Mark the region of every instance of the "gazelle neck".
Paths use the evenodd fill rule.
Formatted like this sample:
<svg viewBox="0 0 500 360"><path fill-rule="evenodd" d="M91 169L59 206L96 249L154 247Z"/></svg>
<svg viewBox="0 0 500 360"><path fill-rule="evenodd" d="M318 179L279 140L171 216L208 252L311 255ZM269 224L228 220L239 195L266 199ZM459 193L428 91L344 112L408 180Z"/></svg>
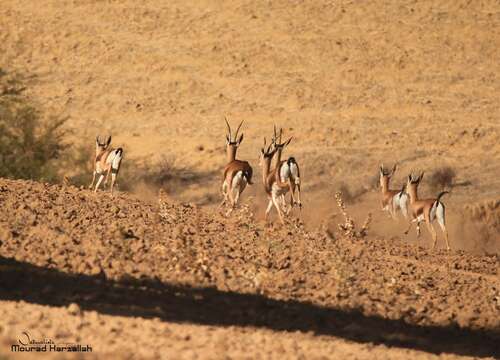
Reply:
<svg viewBox="0 0 500 360"><path fill-rule="evenodd" d="M269 175L272 158L269 158L265 157L262 159L263 163L262 162L263 169L262 173L263 179L264 184L266 184L267 179L268 175Z"/></svg>
<svg viewBox="0 0 500 360"><path fill-rule="evenodd" d="M233 161L236 159L236 155L237 147L236 145L228 144L227 147L226 151L227 153L227 157L228 163Z"/></svg>
<svg viewBox="0 0 500 360"><path fill-rule="evenodd" d="M417 188L418 187L414 185L410 185L408 191L408 193L410 197L410 203L412 203L418 200Z"/></svg>
<svg viewBox="0 0 500 360"><path fill-rule="evenodd" d="M282 147L278 147L275 155L276 157L276 163L275 161L276 167L279 166L280 162L281 162L281 158L283 149Z"/></svg>
<svg viewBox="0 0 500 360"><path fill-rule="evenodd" d="M380 184L382 189L382 193L384 193L388 192L389 188L389 178L387 177L382 177L380 181Z"/></svg>

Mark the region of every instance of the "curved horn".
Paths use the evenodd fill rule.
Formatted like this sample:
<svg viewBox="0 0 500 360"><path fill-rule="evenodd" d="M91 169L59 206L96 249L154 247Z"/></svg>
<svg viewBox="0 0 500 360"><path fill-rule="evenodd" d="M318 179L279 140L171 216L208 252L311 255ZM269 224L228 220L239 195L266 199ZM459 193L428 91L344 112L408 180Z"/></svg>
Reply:
<svg viewBox="0 0 500 360"><path fill-rule="evenodd" d="M395 163L391 171L391 176L394 175L395 172L397 168L397 163Z"/></svg>
<svg viewBox="0 0 500 360"><path fill-rule="evenodd" d="M283 128L280 128L280 133L279 138L280 144L282 140Z"/></svg>
<svg viewBox="0 0 500 360"><path fill-rule="evenodd" d="M276 145L278 139L277 136L276 126L277 125L273 124L273 130L274 134L273 137L273 141Z"/></svg>
<svg viewBox="0 0 500 360"><path fill-rule="evenodd" d="M239 125L236 131L235 136L235 140L238 136L238 133L244 121L245 120L242 120Z"/></svg>
<svg viewBox="0 0 500 360"><path fill-rule="evenodd" d="M226 115L225 118L224 116L227 127L229 135L229 141L231 141L231 129L228 121Z"/></svg>

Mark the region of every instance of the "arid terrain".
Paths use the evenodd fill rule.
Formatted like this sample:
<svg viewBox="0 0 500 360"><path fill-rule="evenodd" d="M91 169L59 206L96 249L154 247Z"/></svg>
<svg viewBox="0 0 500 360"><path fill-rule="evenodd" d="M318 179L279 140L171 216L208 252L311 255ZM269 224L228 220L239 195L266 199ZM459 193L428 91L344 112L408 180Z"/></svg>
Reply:
<svg viewBox="0 0 500 360"><path fill-rule="evenodd" d="M500 7L497 1L206 1L2 0L0 8L0 68L26 75L26 95L48 115L67 116L72 135L67 141L91 156L96 135L113 135L113 145L124 147L125 157L118 181L120 192L113 198L104 193L94 194L79 185L75 169L60 168L69 181L64 185L0 179L0 357L11 358L10 346L25 331L62 342L79 342L94 346L93 357L142 358L417 358L500 357L500 101ZM446 252L440 231L437 250L430 250L431 238L425 226L418 240L414 230L404 236L405 220L394 221L380 211L379 164L399 164L392 187L400 189L410 171L426 171L419 193L428 198L444 190L452 252ZM301 165L303 210L295 213L286 226L265 226L262 215L266 204L258 158L263 139L272 135L273 124L284 128L285 135L294 137L284 156L293 155ZM225 163L225 115L235 127L242 119L245 137L237 156L251 162L256 182L243 193L241 207L228 217L219 212L221 173ZM338 227L344 220L333 195L340 190L358 227L372 213L366 237L342 236ZM455 176L442 185L436 172L449 168Z"/></svg>

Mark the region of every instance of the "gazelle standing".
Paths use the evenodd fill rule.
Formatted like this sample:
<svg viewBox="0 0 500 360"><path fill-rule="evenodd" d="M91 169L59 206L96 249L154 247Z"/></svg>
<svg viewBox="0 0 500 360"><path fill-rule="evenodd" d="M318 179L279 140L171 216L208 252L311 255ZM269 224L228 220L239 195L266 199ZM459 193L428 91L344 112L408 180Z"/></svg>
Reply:
<svg viewBox="0 0 500 360"><path fill-rule="evenodd" d="M433 249L435 248L437 241L437 233L432 224L434 220L437 220L443 232L445 238L447 250L450 250L448 239L448 235L445 223L445 206L440 200L442 196L449 191L443 191L434 199L419 199L417 192L418 186L423 177L424 173L423 171L418 178L414 178L412 174L408 175L407 187L410 199L410 210L409 212L411 220L408 228L405 232L406 235L411 227L413 222L417 222L417 238L420 234L420 222L425 221L432 236L433 240Z"/></svg>
<svg viewBox="0 0 500 360"><path fill-rule="evenodd" d="M382 210L389 212L390 216L394 219L396 219L396 214L399 209L405 218L408 218L408 213L407 209L408 195L404 191L404 187L400 190L389 190L389 183L397 168L396 163L393 167L389 172L382 164L380 167L380 182L382 197L381 203L382 205Z"/></svg>
<svg viewBox="0 0 500 360"><path fill-rule="evenodd" d="M262 166L262 177L264 188L269 200L265 215L265 221L267 222L269 214L274 204L281 222L284 225L284 216L282 212L282 198L289 190L289 188L278 185L277 180L277 171L271 171L271 164L273 156L277 151L276 147L272 147L272 142L266 149L266 140L264 137L264 145L261 149L260 165Z"/></svg>
<svg viewBox="0 0 500 360"><path fill-rule="evenodd" d="M222 192L224 197L221 206L226 204L229 199L231 206L231 211L237 204L240 196L247 184L252 185L252 179L253 169L247 161L239 160L236 159L236 152L243 139L243 133L238 137L238 133L244 121L240 122L233 139L231 131L231 128L226 118L225 120L228 130L226 137L226 146L227 160L228 162L224 169L223 176Z"/></svg>
<svg viewBox="0 0 500 360"><path fill-rule="evenodd" d="M123 156L123 149L121 148L113 149L109 147L111 142L111 135L103 144L100 141L99 135L96 138L96 153L94 161L94 168L92 181L88 188L92 189L96 176L99 175L94 191L96 193L104 177L104 172L106 172L105 186L108 182L109 175L111 171L111 194L113 193L113 189Z"/></svg>
<svg viewBox="0 0 500 360"><path fill-rule="evenodd" d="M274 171L276 174L276 182L279 187L287 187L291 195L291 208L296 204L301 208L302 207L300 185L300 171L299 166L294 157L290 157L286 160L281 160L283 149L290 144L292 137L290 137L286 142L282 142L283 129L281 127L278 135L275 127L274 125L274 134L272 142L276 151L276 158ZM284 209L285 206L285 199L284 194L280 197ZM297 201L295 198L295 192L297 189Z"/></svg>

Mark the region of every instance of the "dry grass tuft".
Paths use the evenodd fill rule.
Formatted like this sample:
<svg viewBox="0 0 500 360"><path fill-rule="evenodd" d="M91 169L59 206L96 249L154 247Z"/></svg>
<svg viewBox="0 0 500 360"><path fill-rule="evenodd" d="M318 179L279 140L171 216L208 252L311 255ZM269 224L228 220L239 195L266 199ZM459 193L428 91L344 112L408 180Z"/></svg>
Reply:
<svg viewBox="0 0 500 360"><path fill-rule="evenodd" d="M335 192L335 197L338 207L339 205L340 210L344 217L344 224L338 224L338 228L342 231L343 235L352 238L362 238L366 236L372 219L371 213L368 214L366 219L359 231L357 231L354 220L348 213L340 191Z"/></svg>

